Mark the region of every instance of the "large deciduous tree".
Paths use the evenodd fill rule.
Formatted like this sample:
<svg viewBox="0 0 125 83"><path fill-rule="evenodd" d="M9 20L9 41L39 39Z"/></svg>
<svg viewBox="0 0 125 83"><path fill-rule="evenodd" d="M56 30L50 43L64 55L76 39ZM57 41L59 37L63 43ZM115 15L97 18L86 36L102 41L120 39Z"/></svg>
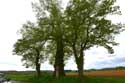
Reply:
<svg viewBox="0 0 125 83"><path fill-rule="evenodd" d="M85 54L84 53L85 50L90 49L88 48L95 46L93 45L101 46L105 47L110 53L114 53L113 52L112 46L117 44L114 40L115 35L120 33L121 29L122 29L120 24L114 24L110 21L112 20L107 19L107 16L113 14L118 14L120 13L119 8L118 6L114 6L114 4L115 0L70 0L70 1L67 7L65 12L66 16L66 22L68 27L67 30L67 35L68 41L73 50L75 59L77 65L78 71L79 76L83 76L84 58Z"/></svg>
<svg viewBox="0 0 125 83"><path fill-rule="evenodd" d="M22 60L24 63L23 65L27 67L25 68L32 67L34 68L35 66L37 76L40 77L41 75L40 69L42 61L43 63L46 58L44 50L45 48L44 46L46 42L45 40L40 40L43 39L43 35L41 39L40 37L36 31L40 31L38 30L38 26L37 28L33 23L29 22L26 24L24 24L22 30L21 28L21 32L22 38L18 39L14 46L14 51L13 49L14 54L21 56L22 56Z"/></svg>
<svg viewBox="0 0 125 83"><path fill-rule="evenodd" d="M39 6L38 4L36 5L35 3L35 10L37 14L37 17L39 21L39 26L47 26L45 32L45 33L49 34L47 36L47 41L51 41L54 42L55 46L56 46L55 61L54 61L55 63L54 64L55 74L54 74L57 78L63 76L65 76L64 67L64 46L65 48L64 43L64 27L63 18L63 14L61 10L60 3L58 0L40 0ZM46 21L43 21L44 18L46 18Z"/></svg>

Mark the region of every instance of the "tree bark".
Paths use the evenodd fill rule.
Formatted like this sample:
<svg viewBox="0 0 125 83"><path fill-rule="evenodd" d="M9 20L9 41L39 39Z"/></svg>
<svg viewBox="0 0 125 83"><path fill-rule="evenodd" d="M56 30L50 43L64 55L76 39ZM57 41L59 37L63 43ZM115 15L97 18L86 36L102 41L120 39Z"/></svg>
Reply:
<svg viewBox="0 0 125 83"><path fill-rule="evenodd" d="M79 77L83 77L84 75L84 54L83 50L80 50L80 54L78 62L78 73Z"/></svg>
<svg viewBox="0 0 125 83"><path fill-rule="evenodd" d="M39 50L36 49L37 54L35 62L36 68L36 73L37 77L40 77L41 76L41 72L40 69L41 65L39 61L40 61L40 57Z"/></svg>
<svg viewBox="0 0 125 83"><path fill-rule="evenodd" d="M54 74L56 78L61 78L59 77L65 76L64 67L64 59L63 61L64 57L64 53L63 48L64 48L63 41L61 39L57 41L57 47L55 59L55 63L54 67L55 71L54 69Z"/></svg>
<svg viewBox="0 0 125 83"><path fill-rule="evenodd" d="M36 69L37 77L41 77L41 73L40 68L41 67L39 63L36 65Z"/></svg>
<svg viewBox="0 0 125 83"><path fill-rule="evenodd" d="M78 75L79 77L83 77L84 73L84 52L82 48L81 48L80 52L80 56L78 56L77 51L75 45L73 45L73 49L75 60L77 65L78 71Z"/></svg>

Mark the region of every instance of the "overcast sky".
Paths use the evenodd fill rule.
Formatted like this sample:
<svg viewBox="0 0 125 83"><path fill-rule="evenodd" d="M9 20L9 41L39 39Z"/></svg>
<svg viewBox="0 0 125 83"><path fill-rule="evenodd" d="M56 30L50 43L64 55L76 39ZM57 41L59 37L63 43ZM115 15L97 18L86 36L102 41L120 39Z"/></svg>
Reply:
<svg viewBox="0 0 125 83"><path fill-rule="evenodd" d="M31 3L30 0L1 0L0 3L0 70L29 70L22 66L21 59L22 58L15 55L12 55L13 46L15 42L16 42L19 37L19 34L17 34L17 31L21 28L22 24L29 20L31 21L35 21L35 15L32 11ZM113 67L118 66L125 66L125 48L124 50L125 44L125 40L124 35L125 37L125 32L122 32L120 35L116 36L116 41L120 43L120 45L115 47L114 46L115 52L113 55L109 54L108 54L107 50L101 47L98 48L94 47L84 53L87 55L85 57L85 67L86 69L95 68ZM124 3L125 5L125 0L117 0L117 4L121 7L122 15L123 16L116 16L108 17L115 23L120 22L125 23L125 8ZM76 67L76 63L75 65L74 60L69 60L67 64L66 65L65 69L77 69ZM52 69L53 71L53 67L52 66L47 64L47 62L43 64L41 68L45 70L47 69L48 70ZM68 0L64 0L65 3Z"/></svg>

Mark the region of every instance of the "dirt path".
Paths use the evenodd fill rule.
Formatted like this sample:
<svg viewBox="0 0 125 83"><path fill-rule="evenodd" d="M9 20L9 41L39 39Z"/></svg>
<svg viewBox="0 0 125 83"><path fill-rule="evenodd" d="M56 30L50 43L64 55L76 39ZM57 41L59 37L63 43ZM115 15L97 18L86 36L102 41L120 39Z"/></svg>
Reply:
<svg viewBox="0 0 125 83"><path fill-rule="evenodd" d="M11 81L9 82L3 82L6 83L24 83L26 82L21 82L15 81Z"/></svg>

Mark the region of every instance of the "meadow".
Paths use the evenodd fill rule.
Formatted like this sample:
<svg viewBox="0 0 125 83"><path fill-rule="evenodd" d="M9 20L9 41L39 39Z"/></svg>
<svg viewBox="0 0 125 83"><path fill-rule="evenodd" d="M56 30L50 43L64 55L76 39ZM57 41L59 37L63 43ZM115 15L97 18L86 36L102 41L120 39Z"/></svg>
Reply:
<svg viewBox="0 0 125 83"><path fill-rule="evenodd" d="M70 72L66 73L66 76L59 79L56 79L52 77L52 73L44 72L40 73L43 75L39 78L38 79L35 75L35 72L10 72L6 73L8 77L12 80L23 82L30 83L125 83L125 70L107 70L103 71L93 71L85 72L85 77L81 78L81 79L77 77L77 72Z"/></svg>

